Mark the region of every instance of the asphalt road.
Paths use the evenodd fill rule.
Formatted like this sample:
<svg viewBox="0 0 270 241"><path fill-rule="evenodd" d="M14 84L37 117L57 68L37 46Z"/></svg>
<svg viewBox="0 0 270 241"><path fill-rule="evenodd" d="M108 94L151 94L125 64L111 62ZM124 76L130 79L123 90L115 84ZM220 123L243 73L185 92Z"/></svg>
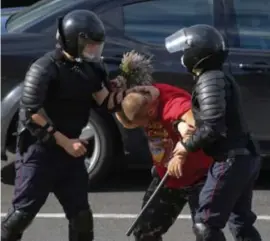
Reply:
<svg viewBox="0 0 270 241"><path fill-rule="evenodd" d="M147 172L130 171L125 173L115 174L110 177L99 190L89 192L89 200L92 205L92 208L95 214L95 241L118 241L133 240L132 237L128 238L125 235L126 230L128 229L140 209L141 199L145 189L150 180L150 174ZM54 240L61 241L68 241L67 230L67 222L60 206L53 195L51 195L33 223L25 233L23 241L50 241ZM259 219L256 224L265 241L269 240L270 234L270 178L264 172L260 177L257 183L254 194L254 209L259 216ZM182 214L174 225L164 237L164 241L193 241L194 237L191 230L191 222L187 206ZM11 183L12 177L12 172L8 166L2 169L2 174L1 195L1 217L5 214L10 206L12 196L13 186ZM226 227L225 232L228 240L232 240L231 236Z"/></svg>

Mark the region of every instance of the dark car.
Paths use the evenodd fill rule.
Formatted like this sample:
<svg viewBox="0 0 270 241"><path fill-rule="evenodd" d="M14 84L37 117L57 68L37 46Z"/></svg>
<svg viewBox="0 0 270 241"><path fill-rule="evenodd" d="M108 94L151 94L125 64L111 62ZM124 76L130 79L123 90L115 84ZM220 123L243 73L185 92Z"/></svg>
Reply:
<svg viewBox="0 0 270 241"><path fill-rule="evenodd" d="M2 1L1 2L1 6L2 10L4 8L10 8L25 7L33 4L39 1L40 0L22 0L24 1L18 0L4 0Z"/></svg>
<svg viewBox="0 0 270 241"><path fill-rule="evenodd" d="M18 0L7 0L1 2L1 23L7 20L6 19L6 18L11 15L14 14L19 11L23 9L23 8L33 4L39 1L40 0L26 0L22 1ZM3 25L1 24L1 33L5 28L2 27Z"/></svg>
<svg viewBox="0 0 270 241"><path fill-rule="evenodd" d="M33 61L46 52L52 50L55 44L56 24L56 19L74 9L87 9L95 11L105 23L107 37L104 52L104 59L108 66L112 78L117 75L119 65L123 53L134 49L147 55L154 57L154 77L156 81L177 85L190 91L194 83L191 77L180 65L180 56L176 54L169 54L164 48L164 38L181 27L196 24L208 24L213 25L225 35L230 48L230 53L225 69L235 76L242 89L244 101L244 108L252 133L260 142L263 155L270 155L270 20L270 5L268 0L234 0L230 1L216 0L163 0L149 1L127 0L43 0L26 8L8 18L5 24L5 33L2 31L2 119L2 156L4 157L7 150L14 151L15 137L18 105L21 92L21 86L26 70ZM94 137L89 149L89 156L86 160L90 181L95 182L106 174L108 170L122 166L149 167L151 164L147 141L141 129L131 130L125 130L115 121L114 117L99 111L95 111L82 133ZM129 158L121 158L123 153Z"/></svg>

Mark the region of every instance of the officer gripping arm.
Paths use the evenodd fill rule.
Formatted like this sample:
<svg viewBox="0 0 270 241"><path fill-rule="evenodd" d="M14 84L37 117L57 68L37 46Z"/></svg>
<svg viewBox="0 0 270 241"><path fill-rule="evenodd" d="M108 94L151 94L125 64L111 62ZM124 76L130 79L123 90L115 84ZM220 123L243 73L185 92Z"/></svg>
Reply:
<svg viewBox="0 0 270 241"><path fill-rule="evenodd" d="M92 93L88 93L96 100L97 104L112 112L117 111L120 107L121 100L125 94L125 90L118 93L110 92L102 83L106 80L98 77L100 77L93 66L101 64L101 56L103 49L105 37L105 32L103 24L96 14L88 11L81 15L71 14L59 19L58 24L58 30L56 35L57 47L61 53L61 65L65 65L70 66L72 70L77 71L79 77L86 78L92 86ZM51 92L50 87L53 89L58 80L59 68L56 63L57 61L50 56L46 55L36 61L30 68L26 75L25 79L20 108L20 116L21 124L18 132L22 133L26 128L34 136L42 142L50 143L55 142L66 149L69 153L75 156L79 156L85 153L86 150L82 144L77 153L71 153L71 148L66 147L72 145L68 138L57 130L57 126L52 123L43 108L47 99L47 95Z"/></svg>
<svg viewBox="0 0 270 241"><path fill-rule="evenodd" d="M165 43L166 47L169 52L175 52L182 51L183 53L181 60L182 64L189 72L193 74L196 80L196 84L193 93L193 111L200 119L200 123L196 123L197 129L190 137L190 138L182 142L182 144L188 152L193 152L210 145L226 135L226 126L225 117L226 107L225 78L224 73L221 72L222 66L227 54L224 41L221 35L215 29L213 33L207 30L208 26L198 25L199 27L184 28L178 31L166 38ZM203 41L201 35L208 39L208 41ZM209 36L204 36L205 34L209 34Z"/></svg>
<svg viewBox="0 0 270 241"><path fill-rule="evenodd" d="M66 57L71 60L79 63L83 66L87 66L86 69L93 68L90 75L85 72L85 69L77 69L78 71L92 82L93 87L93 91L92 95L97 104L112 113L121 109L121 101L127 93L135 90L126 90L111 91L103 85L107 78L106 74L100 75L96 73L101 71L105 72L102 60L102 54L106 37L104 25L100 19L95 13L91 12L87 17L76 16L72 18L60 18L58 24L57 40L59 46ZM93 66L99 66L97 71Z"/></svg>
<svg viewBox="0 0 270 241"><path fill-rule="evenodd" d="M225 113L226 109L225 90L224 88L225 84L222 74L220 76L216 76L210 73L201 77L200 81L203 83L198 83L196 90L197 97L200 108L200 113L202 124L195 131L193 135L185 141L183 143L188 152L193 152L205 147L216 141L220 138L226 135L226 130Z"/></svg>

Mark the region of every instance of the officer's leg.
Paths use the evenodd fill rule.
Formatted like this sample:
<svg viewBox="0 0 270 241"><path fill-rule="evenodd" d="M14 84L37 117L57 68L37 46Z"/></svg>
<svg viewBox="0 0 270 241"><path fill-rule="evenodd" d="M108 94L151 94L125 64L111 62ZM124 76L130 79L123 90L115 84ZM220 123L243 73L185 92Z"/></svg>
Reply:
<svg viewBox="0 0 270 241"><path fill-rule="evenodd" d="M46 161L46 156L42 155L42 151L38 148L34 146L31 146L26 154L25 152L23 159L18 157L15 163L16 172L15 185L14 197L13 202L13 208L9 212L2 222L1 227L1 241L15 241L20 240L22 235L24 231L32 221L39 210L46 200L49 193L50 183L50 173L48 167L45 165Z"/></svg>
<svg viewBox="0 0 270 241"><path fill-rule="evenodd" d="M253 187L254 183L257 178L257 174L255 173L254 177L251 178L250 182L245 189L240 197L237 201L230 216L229 221L229 226L230 230L236 241L247 241L245 240L254 241L260 241L262 240L260 235L255 227L253 226L256 220L256 216L252 211L252 205ZM256 168L255 166L254 169Z"/></svg>
<svg viewBox="0 0 270 241"><path fill-rule="evenodd" d="M136 241L162 241L162 235L165 234L175 221L186 203L186 199L179 193L179 190L174 190L163 187L160 191L142 216L139 222L135 228L133 233ZM143 199L143 207L147 201L155 190L160 180L159 178L154 178L152 182L147 190L145 195Z"/></svg>
<svg viewBox="0 0 270 241"><path fill-rule="evenodd" d="M88 175L85 168L84 161L81 157L80 159L73 159L71 163L66 160L66 165L64 170L63 168L63 173L59 177L58 182L54 190L56 196L63 207L66 214L66 216L69 221L69 241L89 241L93 240L94 236L93 227L93 219L92 212L89 205L88 200Z"/></svg>
<svg viewBox="0 0 270 241"><path fill-rule="evenodd" d="M194 233L195 233L196 229L197 228L194 228L195 223L195 219L196 211L198 210L199 206L199 199L200 193L205 183L206 179L206 177L204 178L195 184L188 188L187 193L189 207L190 209L193 226L192 226ZM195 234L196 237L196 241L200 241L200 238Z"/></svg>
<svg viewBox="0 0 270 241"><path fill-rule="evenodd" d="M222 241L226 240L222 230L225 226L231 212L236 202L246 186L250 179L251 170L245 156L239 156L234 158L231 158L224 162L215 162L209 170L206 182L201 192L199 201L200 205L195 218L195 232L200 239L204 241Z"/></svg>

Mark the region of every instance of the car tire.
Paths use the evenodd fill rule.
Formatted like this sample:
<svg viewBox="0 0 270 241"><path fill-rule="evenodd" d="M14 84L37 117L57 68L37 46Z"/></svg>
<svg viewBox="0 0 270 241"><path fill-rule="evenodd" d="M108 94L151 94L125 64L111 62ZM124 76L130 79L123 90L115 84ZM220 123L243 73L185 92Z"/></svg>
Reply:
<svg viewBox="0 0 270 241"><path fill-rule="evenodd" d="M112 129L110 124L105 119L95 112L91 110L91 113L88 124L82 131L80 138L88 140L89 144L88 145L88 153L85 159L85 163L89 178L89 187L96 187L100 185L103 180L109 172L114 159L116 155L115 150L118 150L115 146L116 142L116 137Z"/></svg>

